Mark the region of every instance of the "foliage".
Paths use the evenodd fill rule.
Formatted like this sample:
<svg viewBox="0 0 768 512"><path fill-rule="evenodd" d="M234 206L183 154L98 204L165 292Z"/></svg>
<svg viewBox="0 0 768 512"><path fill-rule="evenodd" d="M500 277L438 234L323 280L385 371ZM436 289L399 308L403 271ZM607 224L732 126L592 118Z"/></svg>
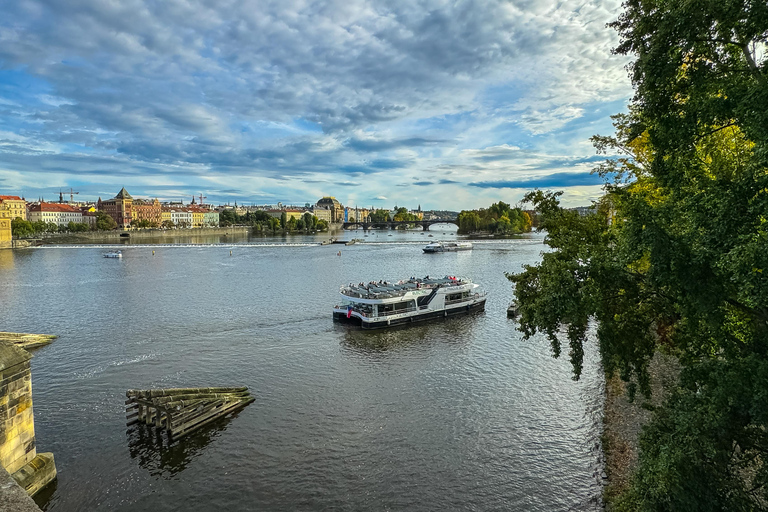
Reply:
<svg viewBox="0 0 768 512"><path fill-rule="evenodd" d="M16 238L26 238L46 233L69 232L83 232L88 231L92 228L86 223L81 223L69 222L67 225L61 226L53 222L48 223L41 221L31 222L17 217L11 221L12 236Z"/></svg>
<svg viewBox="0 0 768 512"><path fill-rule="evenodd" d="M96 213L96 230L112 230L117 228L117 224L113 218L105 213L106 212L98 211Z"/></svg>
<svg viewBox="0 0 768 512"><path fill-rule="evenodd" d="M473 210L460 212L457 219L459 227L458 233L465 234L476 232L486 232L503 235L527 232L531 230L531 219L529 215L518 208L511 208L510 205L500 201L491 205L488 209Z"/></svg>
<svg viewBox="0 0 768 512"><path fill-rule="evenodd" d="M639 466L631 487L618 506L625 510L764 510L768 505L768 258L768 65L754 48L764 47L768 34L768 5L764 2L650 0L626 0L622 16L613 24L623 39L617 51L637 56L630 68L636 93L628 114L615 117L616 137L593 137L598 152L619 154L597 168L598 173L618 176L593 215L581 218L559 207L557 193L536 192L526 196L542 214L542 224L552 251L544 255L540 264L508 277L514 282L521 315L520 328L527 337L541 331L550 339L555 357L560 354L561 340L567 343L576 378L580 375L587 322L591 317L598 321L597 336L605 372L619 371L622 377L649 394L647 363L656 349L675 353L684 365L679 385L642 434Z"/></svg>
<svg viewBox="0 0 768 512"><path fill-rule="evenodd" d="M276 234L279 231L324 231L328 229L328 222L321 221L310 212L305 212L301 218L288 217L286 212L281 212L280 218L273 217L265 211L259 210L246 212L245 215L237 215L234 209L227 209L220 212L220 225L224 227L235 225L241 225L250 226L259 231L271 231Z"/></svg>
<svg viewBox="0 0 768 512"><path fill-rule="evenodd" d="M382 209L378 209L369 213L369 218L370 222L376 223L389 222L389 211Z"/></svg>
<svg viewBox="0 0 768 512"><path fill-rule="evenodd" d="M142 229L151 228L157 228L158 226L159 225L155 222L147 219L142 219L138 221L137 221L132 224L132 227L137 228L144 228Z"/></svg>

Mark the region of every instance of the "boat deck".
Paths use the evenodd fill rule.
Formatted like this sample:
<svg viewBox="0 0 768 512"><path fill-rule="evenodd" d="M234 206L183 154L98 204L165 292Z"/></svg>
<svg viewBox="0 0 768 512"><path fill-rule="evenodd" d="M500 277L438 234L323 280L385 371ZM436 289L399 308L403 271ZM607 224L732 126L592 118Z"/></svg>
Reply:
<svg viewBox="0 0 768 512"><path fill-rule="evenodd" d="M448 276L441 278L430 278L428 276L424 278L413 278L395 283L383 281L354 284L351 283L341 288L341 293L346 296L365 299L379 299L397 297L405 295L407 292L419 289L430 289L439 286L443 287L470 284L472 281L452 276Z"/></svg>

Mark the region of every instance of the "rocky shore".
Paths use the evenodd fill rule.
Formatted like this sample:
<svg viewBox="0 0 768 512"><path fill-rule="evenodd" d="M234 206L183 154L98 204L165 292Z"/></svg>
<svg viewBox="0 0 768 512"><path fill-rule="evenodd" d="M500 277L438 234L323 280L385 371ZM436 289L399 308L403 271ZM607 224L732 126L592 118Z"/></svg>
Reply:
<svg viewBox="0 0 768 512"><path fill-rule="evenodd" d="M602 443L605 456L605 469L607 476L607 482L604 492L605 509L610 512L617 498L628 488L632 473L637 466L639 450L638 443L641 430L650 420L652 416L651 408L659 406L666 398L677 382L680 370L680 365L676 357L657 352L652 360L649 368L651 379L652 397L648 399L638 392L633 403L628 401L626 383L616 374L611 377L606 376L606 396L603 421L604 427Z"/></svg>

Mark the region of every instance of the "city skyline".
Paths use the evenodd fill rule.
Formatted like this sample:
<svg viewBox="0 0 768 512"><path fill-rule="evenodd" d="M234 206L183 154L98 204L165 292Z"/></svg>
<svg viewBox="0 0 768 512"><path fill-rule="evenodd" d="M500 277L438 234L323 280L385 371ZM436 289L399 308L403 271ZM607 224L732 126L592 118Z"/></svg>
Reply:
<svg viewBox="0 0 768 512"><path fill-rule="evenodd" d="M0 189L6 193L53 200L72 187L83 198L112 197L123 185L138 196L172 200L204 194L211 203L298 204L331 194L344 204L388 208L394 204L421 205L423 209L476 209L500 200L514 204L531 188L562 189L564 206L582 206L601 195L601 180L588 172L602 157L595 154L588 137L613 133L609 116L623 111L632 92L622 57L610 54L618 38L605 24L618 17L619 1L569 2L445 2L393 3L386 7L367 2L253 2L215 8L195 3L154 3L108 4L94 0L84 0L72 6L33 1L10 4L0 26Z"/></svg>

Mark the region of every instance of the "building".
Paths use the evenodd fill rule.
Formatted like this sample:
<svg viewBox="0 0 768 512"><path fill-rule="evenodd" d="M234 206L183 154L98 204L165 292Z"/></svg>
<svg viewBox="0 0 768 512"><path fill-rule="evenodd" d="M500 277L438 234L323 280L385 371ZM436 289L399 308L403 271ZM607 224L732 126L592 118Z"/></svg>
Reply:
<svg viewBox="0 0 768 512"><path fill-rule="evenodd" d="M134 199L132 205L132 219L134 224L137 224L142 221L147 221L158 227L162 224L162 208L158 199L151 200Z"/></svg>
<svg viewBox="0 0 768 512"><path fill-rule="evenodd" d="M83 212L83 221L81 222L88 224L91 229L95 229L97 221L97 216L95 211L85 210Z"/></svg>
<svg viewBox="0 0 768 512"><path fill-rule="evenodd" d="M131 227L132 221L133 199L123 187L118 194L114 198L104 201L100 199L97 204L97 208L113 218L117 224L118 228L126 229Z"/></svg>
<svg viewBox="0 0 768 512"><path fill-rule="evenodd" d="M343 222L344 216L344 206L340 204L338 200L331 196L327 196L320 199L316 204L316 206L322 208L326 208L331 211L331 222L338 223Z"/></svg>
<svg viewBox="0 0 768 512"><path fill-rule="evenodd" d="M12 219L21 218L27 221L27 209L26 202L24 199L17 196L4 195L0 195L0 218L8 218Z"/></svg>
<svg viewBox="0 0 768 512"><path fill-rule="evenodd" d="M330 209L326 208L318 207L314 207L311 212L318 220L322 220L330 224L332 221L332 214Z"/></svg>
<svg viewBox="0 0 768 512"><path fill-rule="evenodd" d="M0 218L0 248L11 247L12 236L11 219L9 218Z"/></svg>
<svg viewBox="0 0 768 512"><path fill-rule="evenodd" d="M204 215L204 226L209 227L219 227L219 212L211 210L205 210Z"/></svg>
<svg viewBox="0 0 768 512"><path fill-rule="evenodd" d="M193 206L188 209L192 216L192 222L191 227L196 228L200 228L204 226L204 217L205 209Z"/></svg>
<svg viewBox="0 0 768 512"><path fill-rule="evenodd" d="M367 221L370 213L367 208L358 208L346 207L344 215L344 222L363 222Z"/></svg>
<svg viewBox="0 0 768 512"><path fill-rule="evenodd" d="M188 208L178 207L162 207L161 217L164 224L167 221L172 222L177 227L189 228L193 226L193 217L192 210Z"/></svg>
<svg viewBox="0 0 768 512"><path fill-rule="evenodd" d="M300 210L294 209L275 209L271 210L267 210L267 214L278 219L281 218L283 213L287 214L286 215L286 220L293 218L297 219L302 218L305 212Z"/></svg>
<svg viewBox="0 0 768 512"><path fill-rule="evenodd" d="M32 222L37 222L54 223L60 226L67 226L70 222L79 223L83 223L83 214L81 209L66 204L52 203L41 202L41 203L31 205L28 214L28 220Z"/></svg>

